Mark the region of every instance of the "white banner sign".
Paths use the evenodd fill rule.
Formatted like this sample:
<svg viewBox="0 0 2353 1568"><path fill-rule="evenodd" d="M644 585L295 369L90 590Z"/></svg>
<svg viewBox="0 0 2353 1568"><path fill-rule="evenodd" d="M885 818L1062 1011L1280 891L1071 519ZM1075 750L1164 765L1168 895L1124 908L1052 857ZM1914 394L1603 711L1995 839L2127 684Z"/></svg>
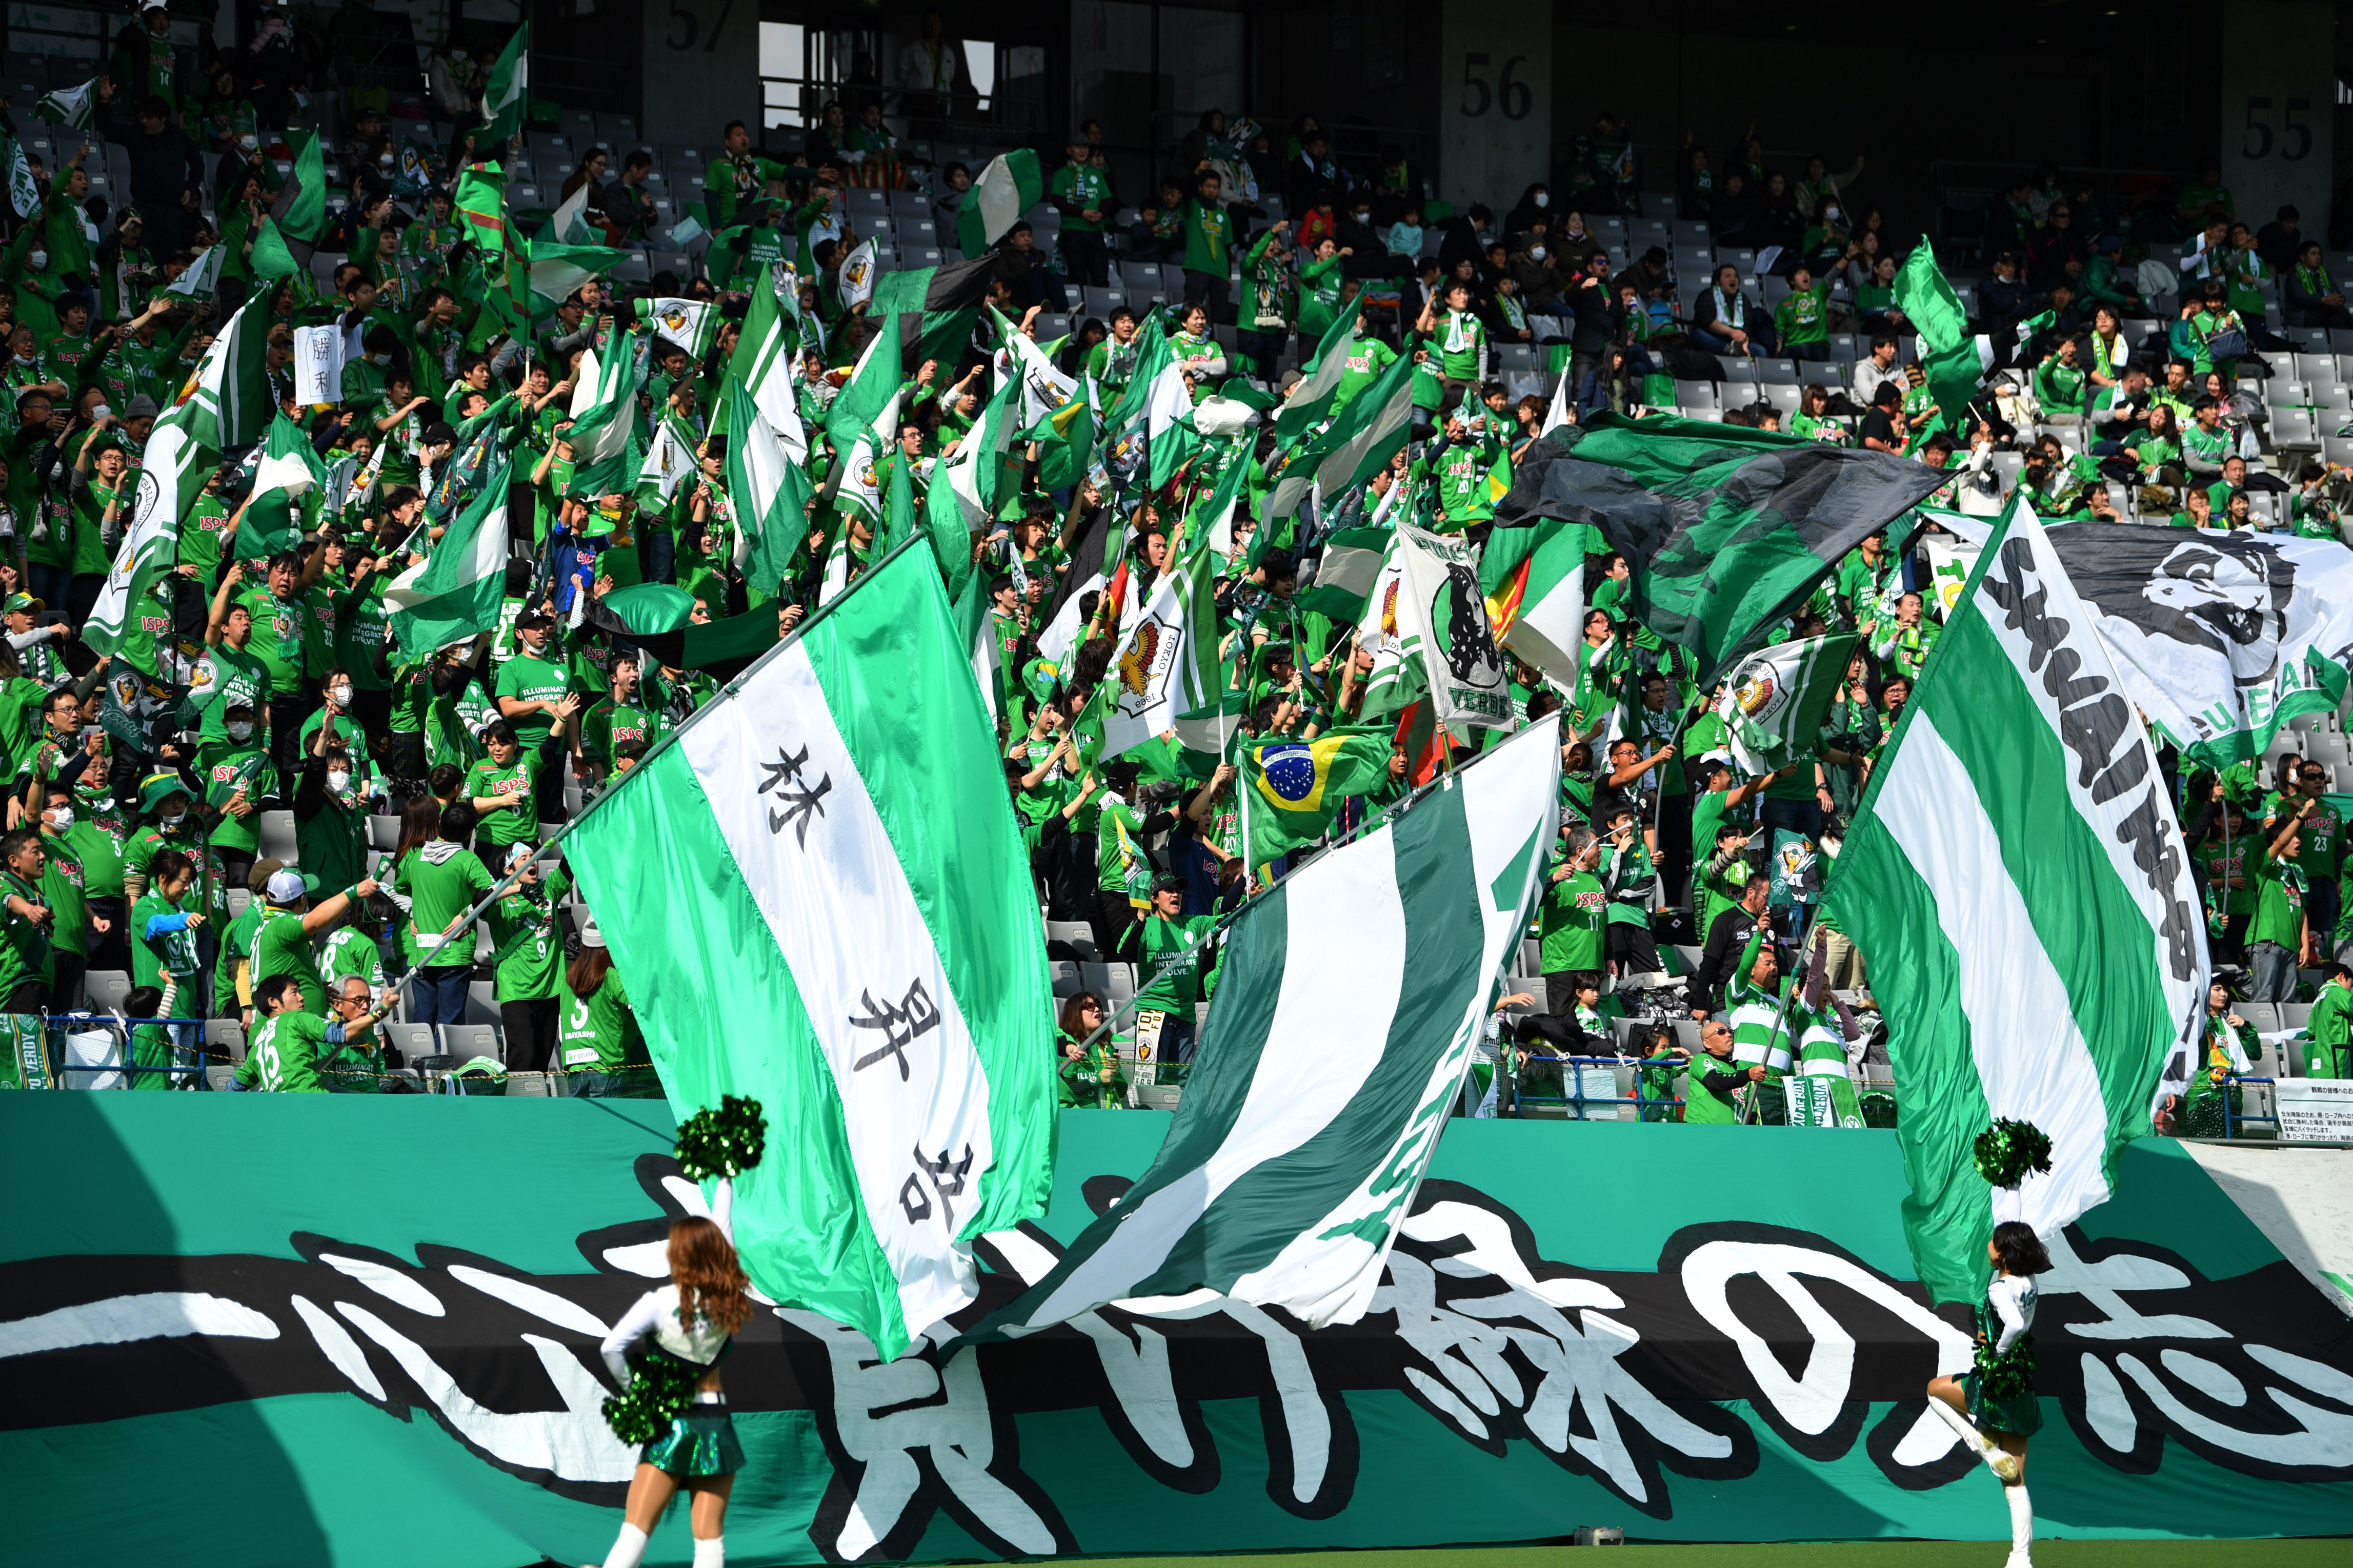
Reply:
<svg viewBox="0 0 2353 1568"><path fill-rule="evenodd" d="M344 344L340 332L332 326L293 328L297 399L304 405L339 403Z"/></svg>
<svg viewBox="0 0 2353 1568"><path fill-rule="evenodd" d="M2282 1077L2275 1082L2280 1141L2353 1142L2353 1080L2338 1079L2292 1079Z"/></svg>

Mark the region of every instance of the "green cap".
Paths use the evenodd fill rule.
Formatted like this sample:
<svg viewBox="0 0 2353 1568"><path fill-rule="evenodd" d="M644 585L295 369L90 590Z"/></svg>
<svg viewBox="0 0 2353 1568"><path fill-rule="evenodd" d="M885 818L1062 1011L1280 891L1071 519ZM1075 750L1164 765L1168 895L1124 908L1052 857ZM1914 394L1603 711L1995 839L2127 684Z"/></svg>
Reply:
<svg viewBox="0 0 2353 1568"><path fill-rule="evenodd" d="M194 795L175 772L159 772L149 775L142 781L139 796L139 805L142 813L153 813L163 801L175 795L194 800Z"/></svg>
<svg viewBox="0 0 2353 1568"><path fill-rule="evenodd" d="M0 613L14 613L46 609L44 601L27 594L19 592L8 595L4 605L0 605Z"/></svg>

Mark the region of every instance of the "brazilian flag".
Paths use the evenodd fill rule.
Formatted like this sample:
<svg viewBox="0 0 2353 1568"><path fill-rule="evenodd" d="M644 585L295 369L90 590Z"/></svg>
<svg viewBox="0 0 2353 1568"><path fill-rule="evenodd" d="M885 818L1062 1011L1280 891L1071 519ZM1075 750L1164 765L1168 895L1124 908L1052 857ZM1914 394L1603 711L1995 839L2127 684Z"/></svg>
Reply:
<svg viewBox="0 0 2353 1568"><path fill-rule="evenodd" d="M1388 727L1335 730L1310 741L1272 738L1249 742L1242 748L1242 775L1251 856L1261 863L1316 840L1327 830L1343 800L1369 793L1387 779L1393 740Z"/></svg>

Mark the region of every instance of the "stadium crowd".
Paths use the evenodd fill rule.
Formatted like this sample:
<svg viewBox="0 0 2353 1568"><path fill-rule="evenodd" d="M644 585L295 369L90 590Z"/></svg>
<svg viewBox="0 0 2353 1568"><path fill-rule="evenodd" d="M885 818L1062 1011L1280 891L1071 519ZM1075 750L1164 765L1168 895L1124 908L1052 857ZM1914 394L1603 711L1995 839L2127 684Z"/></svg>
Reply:
<svg viewBox="0 0 2353 1568"><path fill-rule="evenodd" d="M1064 1103L1125 1106L1189 1049L1221 917L1312 849L1250 861L1240 757L1200 759L1167 739L1101 761L1097 694L1123 656L1123 617L1203 535L1199 498L1229 462L1248 467L1215 581L1229 693L1245 744L1385 726L1390 755L1329 823L1340 837L1502 733L1455 741L1369 692L1374 650L1315 588L1335 521L1399 515L1481 545L1514 463L1556 419L1677 415L1894 453L1948 471L1931 506L1985 515L2019 492L2044 515L2338 536L2337 333L2353 328L2332 260L2295 213L2241 215L2212 172L2131 208L2046 166L1992 202L1976 251L1947 258L1976 329L2024 341L1959 418L1936 406L1895 284L1913 245L1882 220L1863 161L1767 159L1757 139L1651 170L1605 113L1548 180L1516 193L1441 191L1398 153L1360 166L1337 159L1313 117L1273 130L1209 112L1140 191L1116 191L1097 126L1040 149L1042 199L995 243L981 312L902 369L897 427L857 486L826 424L872 336L870 268L949 267L977 165L908 133L914 96L831 106L807 134L729 130L694 157L696 205L683 153L524 129L487 142L471 112L397 142L377 111L316 127L330 182L328 229L309 258L288 254L267 218L292 168L299 68L282 13L264 9L245 49L174 58L150 8L90 89L88 131L9 110L37 193L0 250L7 428L0 518L0 757L9 772L0 968L20 1082L54 1079L69 1014L127 1015L133 1088L379 1089L461 1064L451 1040L477 1040L482 1075L561 1073L562 1093L655 1093L626 986L546 839L717 689L679 628L757 622L770 643L900 539L885 504L901 470L919 509L1029 344L1104 418L1157 344L1233 430L1155 487L1119 467L1111 441L1066 461L1060 422L1020 430L998 498L962 563L979 574L1010 799L1031 851L1057 988ZM1644 1118L1751 1119L1749 1083L1883 1072L1858 947L1813 914L1820 876L1936 640L1940 611L1911 518L1841 562L1776 635L1857 634L1857 653L1812 754L1769 776L1740 776L1690 656L1629 616L1630 562L1600 553L1586 566L1585 647L1573 680L1512 661L1514 718L1564 724L1560 837L1479 1079L1488 1103L1586 1098L1578 1058L1637 1066ZM2286 1003L2347 933L2330 765L2301 757L2179 780L2220 954L2247 962L2246 996ZM219 453L168 564L99 651L90 642L158 428L239 306L269 316L269 378L284 423L334 480L266 511L262 445ZM750 580L722 423L753 293L785 276L812 492L806 529L771 590ZM1260 525L1285 450L1274 426L1317 344L1342 321L1359 323L1328 421L1402 357L1413 363L1413 437L1360 493ZM509 457L507 592L495 621L440 646L402 646L385 591L450 528L488 450ZM469 165L501 162L520 230L570 198L613 261L518 321L455 193ZM633 454L672 434L694 458L677 479L576 467L569 437L587 352L636 358ZM294 332L324 324L353 346L332 403L296 401ZM723 322L705 348L664 334L656 300L710 301ZM1810 964L1810 1032L1791 1026L1777 982ZM477 101L486 62L436 57L459 104ZM126 157L129 189L91 193L92 145ZM2314 1049L2344 1050L2346 1009L2323 996ZM479 936L453 925L495 889Z"/></svg>

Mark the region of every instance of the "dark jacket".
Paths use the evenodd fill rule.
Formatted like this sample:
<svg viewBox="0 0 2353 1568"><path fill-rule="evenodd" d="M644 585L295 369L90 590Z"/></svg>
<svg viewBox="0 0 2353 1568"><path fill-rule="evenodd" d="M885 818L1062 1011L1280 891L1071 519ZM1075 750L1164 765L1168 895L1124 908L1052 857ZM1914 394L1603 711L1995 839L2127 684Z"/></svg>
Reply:
<svg viewBox="0 0 2353 1568"><path fill-rule="evenodd" d="M134 113L110 113L105 130L109 139L123 144L131 167L131 199L137 205L177 208L184 192L203 190L205 175L203 162L195 144L185 132L169 127L151 136L142 130ZM105 106L112 110L128 95L119 94Z"/></svg>

